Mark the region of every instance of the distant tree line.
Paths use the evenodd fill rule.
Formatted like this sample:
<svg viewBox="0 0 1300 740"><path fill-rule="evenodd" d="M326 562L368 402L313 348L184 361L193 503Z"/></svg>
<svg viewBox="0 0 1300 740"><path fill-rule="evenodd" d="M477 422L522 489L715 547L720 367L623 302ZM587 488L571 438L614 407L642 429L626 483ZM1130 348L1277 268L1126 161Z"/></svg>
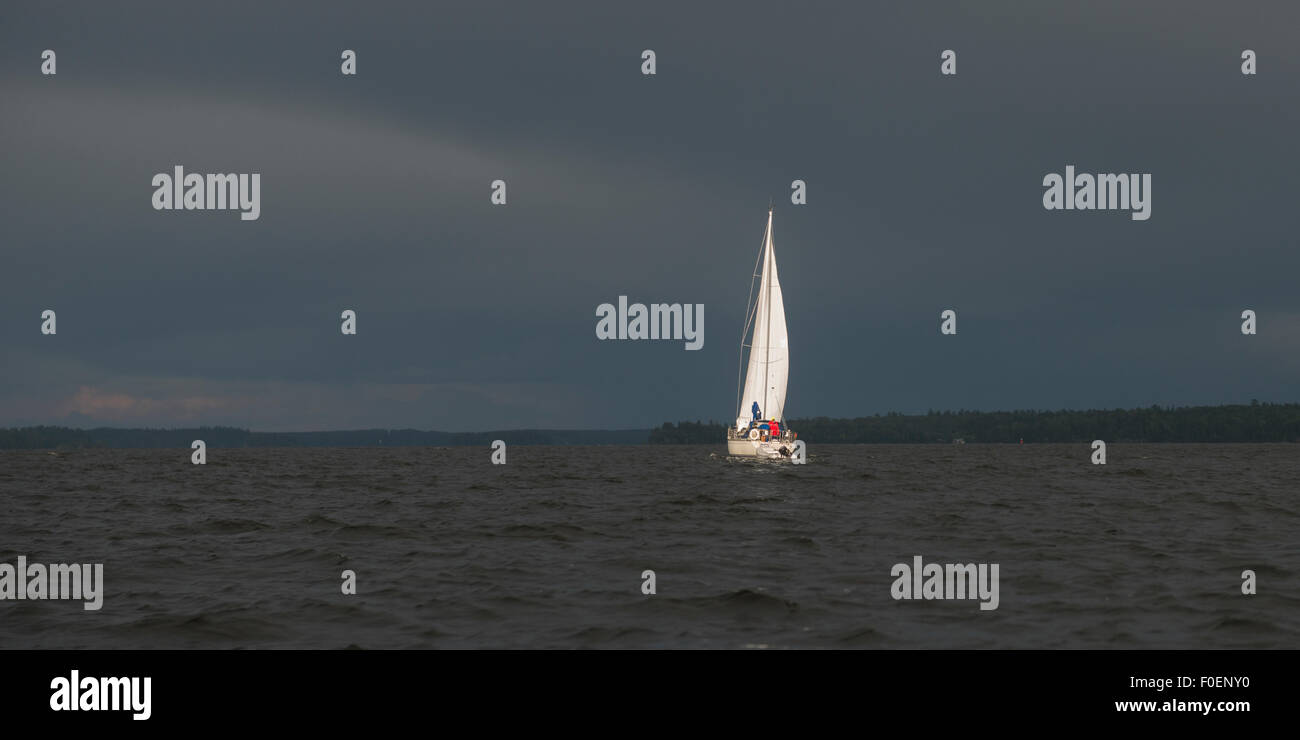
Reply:
<svg viewBox="0 0 1300 740"><path fill-rule="evenodd" d="M257 432L231 427L204 427L184 429L125 429L109 428L79 429L51 426L0 429L0 449L149 448L189 448L193 440L201 439L210 447L366 447L391 446L489 446L495 438L518 445L578 445L645 444L649 430L517 430L470 433L381 429L319 432Z"/></svg>
<svg viewBox="0 0 1300 740"><path fill-rule="evenodd" d="M1300 404L1253 403L1246 405L1072 411L932 412L922 415L889 414L847 419L820 417L789 420L788 425L809 443L948 443L960 438L969 443L1078 443L1100 439L1111 442L1300 442ZM378 429L319 432L257 432L231 427L204 427L184 429L80 429L52 426L0 429L0 449L151 448L189 448L192 440L203 439L209 447L363 447L392 446L488 446L494 439L524 445L721 444L727 426L720 422L681 421L650 430L515 430L484 432L452 432Z"/></svg>
<svg viewBox="0 0 1300 740"><path fill-rule="evenodd" d="M1142 409L980 412L976 411L931 411L924 415L885 414L851 419L812 418L788 420L788 426L811 443L948 443L960 438L969 443L1072 443L1101 439L1108 442L1300 442L1300 404L1276 404L1254 401L1249 405L1206 406L1181 408L1153 406ZM725 424L715 422L684 421L651 430L651 444L719 444L725 437Z"/></svg>

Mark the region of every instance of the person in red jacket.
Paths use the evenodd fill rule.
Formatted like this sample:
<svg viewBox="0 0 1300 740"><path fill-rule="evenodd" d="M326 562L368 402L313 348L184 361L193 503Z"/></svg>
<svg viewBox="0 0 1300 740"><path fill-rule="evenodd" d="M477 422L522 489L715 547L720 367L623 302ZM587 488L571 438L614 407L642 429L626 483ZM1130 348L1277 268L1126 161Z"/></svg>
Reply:
<svg viewBox="0 0 1300 740"><path fill-rule="evenodd" d="M771 437L775 439L780 437L780 426L778 422L773 418L769 423L769 428Z"/></svg>

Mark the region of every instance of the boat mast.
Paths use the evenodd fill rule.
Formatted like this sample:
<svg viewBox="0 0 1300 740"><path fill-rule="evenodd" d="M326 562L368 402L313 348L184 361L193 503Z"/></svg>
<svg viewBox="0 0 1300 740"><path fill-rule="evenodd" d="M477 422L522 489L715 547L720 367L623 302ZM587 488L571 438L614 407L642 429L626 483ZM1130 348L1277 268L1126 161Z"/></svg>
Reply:
<svg viewBox="0 0 1300 740"><path fill-rule="evenodd" d="M763 404L764 415L771 411L767 406L769 388L768 384L769 380L768 376L770 365L770 339L771 317L770 311L771 295L770 285L766 285L772 260L772 221L773 207L770 200L769 211L769 217L765 247L765 258L763 274L764 285L767 289L767 303L764 314L766 327L765 348Z"/></svg>

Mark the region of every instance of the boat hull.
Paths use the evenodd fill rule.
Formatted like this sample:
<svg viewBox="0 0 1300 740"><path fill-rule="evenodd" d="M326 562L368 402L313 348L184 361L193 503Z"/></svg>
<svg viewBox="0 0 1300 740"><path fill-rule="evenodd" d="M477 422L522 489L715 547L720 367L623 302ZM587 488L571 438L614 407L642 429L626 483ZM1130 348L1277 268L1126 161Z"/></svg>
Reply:
<svg viewBox="0 0 1300 740"><path fill-rule="evenodd" d="M727 439L728 455L761 459L789 459L794 446L791 442L778 440L759 441L744 439Z"/></svg>

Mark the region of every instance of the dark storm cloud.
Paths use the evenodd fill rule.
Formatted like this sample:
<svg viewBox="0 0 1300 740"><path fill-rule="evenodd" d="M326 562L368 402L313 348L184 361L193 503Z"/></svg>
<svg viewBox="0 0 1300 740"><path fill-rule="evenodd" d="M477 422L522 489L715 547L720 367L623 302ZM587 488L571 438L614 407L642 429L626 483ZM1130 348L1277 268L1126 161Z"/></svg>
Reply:
<svg viewBox="0 0 1300 740"><path fill-rule="evenodd" d="M618 6L606 3L560 9L531 4L414 10L397 5L249 5L206 10L163 5L15 8L0 31L0 127L7 166L0 180L5 226L0 303L7 383L0 393L0 423L235 424L270 429L372 426L468 429L532 426L645 426L676 418L731 416L741 315L769 196L777 200L776 242L793 346L788 414L833 416L932 408L1076 407L1294 399L1300 325L1291 219L1300 52L1292 51L1293 5L992 3L964 9L926 4L866 6L783 4ZM1070 164L1094 172L1152 172L1153 218L1135 223L1124 214L1044 212L1041 178ZM154 212L149 178L178 163L195 172L262 172L262 218L249 223L228 212ZM596 342L595 306L618 299L706 304L705 349L686 353L679 342ZM1243 338L1237 317L1244 307L1260 312L1260 335ZM59 310L59 335L38 335L41 309ZM1238 74L1241 48L1260 53L1258 77ZM939 77L939 51L957 49L959 75ZM938 335L941 309L959 310L958 336ZM342 48L358 50L358 77L338 74ZM38 75L41 49L59 52L59 75ZM341 309L358 310L360 334L339 335ZM789 182L808 181L809 205L789 206ZM506 179L510 205L490 206L488 184ZM641 49L658 52L658 76L639 75Z"/></svg>

